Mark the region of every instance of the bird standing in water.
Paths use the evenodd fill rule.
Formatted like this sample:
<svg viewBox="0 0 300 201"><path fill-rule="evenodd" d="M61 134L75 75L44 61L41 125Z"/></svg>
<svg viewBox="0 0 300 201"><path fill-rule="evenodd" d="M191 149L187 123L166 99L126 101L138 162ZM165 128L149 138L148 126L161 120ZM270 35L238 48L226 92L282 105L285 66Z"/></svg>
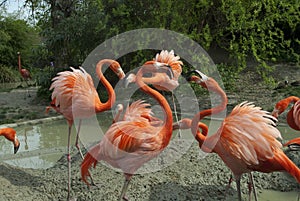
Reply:
<svg viewBox="0 0 300 201"><path fill-rule="evenodd" d="M196 82L204 88L205 88L220 95L221 103L213 108L201 111L195 115L192 121L191 130L196 139L199 143L199 147L204 151L208 153L217 153L233 173L236 181L238 193L238 199L241 200L240 180L243 173L250 173L253 171L257 171L267 173L277 171L285 171L289 173L300 183L300 170L284 153L281 149L282 147L281 143L276 138L281 138L281 134L275 126L276 119L267 112L258 107L255 106L251 103L244 102L236 106L228 116L223 121L221 126L215 134L210 136L203 135L199 130L199 123L205 116L222 112L227 107L227 97L225 93L214 79L205 75L197 70L192 72L198 74L190 77L190 81Z"/></svg>
<svg viewBox="0 0 300 201"><path fill-rule="evenodd" d="M52 108L63 115L66 119L68 123L68 151L67 155L68 163L68 200L70 196L71 182L71 167L70 146L71 128L73 124L75 118L80 119L77 131L75 145L83 159L83 155L78 142L81 122L81 119L90 117L96 113L102 112L111 109L113 104L115 103L116 96L113 88L106 78L104 76L102 72L102 66L105 64L109 65L110 69L120 78L118 79L123 79L125 75L119 63L116 61L108 59L103 59L97 63L96 68L96 73L100 81L104 86L108 93L108 99L106 102L102 103L94 86L93 81L91 77L83 68L77 69L71 68L72 71L59 72L57 76L51 80L54 82L51 84L50 89L51 91L53 88L52 96L52 100L51 105L47 107L47 111Z"/></svg>
<svg viewBox="0 0 300 201"><path fill-rule="evenodd" d="M146 85L141 77L146 73L167 72L165 71L171 70L163 64L157 62L153 64L142 66L136 75L136 83L142 91L150 95L160 104L165 115L165 118L162 124L158 125L152 125L150 121L146 118L141 116L139 117L135 116L134 118L129 120L125 119L112 124L101 141L90 149L82 162L81 169L82 180L88 184L87 179L89 175L88 169L92 166L96 166L97 162L102 160L107 162L113 167L121 169L124 173L125 179L120 198L120 200L127 200L126 195L125 195L131 178L138 168L139 168L145 163L160 154L169 143L172 135L172 111L167 101L160 93ZM149 109L145 114L149 114Z"/></svg>

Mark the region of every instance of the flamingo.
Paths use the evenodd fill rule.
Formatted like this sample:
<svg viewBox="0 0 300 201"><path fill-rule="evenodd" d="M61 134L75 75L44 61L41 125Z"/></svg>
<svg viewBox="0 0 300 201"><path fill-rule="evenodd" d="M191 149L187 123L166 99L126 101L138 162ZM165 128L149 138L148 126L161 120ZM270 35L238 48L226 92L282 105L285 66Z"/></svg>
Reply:
<svg viewBox="0 0 300 201"><path fill-rule="evenodd" d="M275 106L273 112L272 110L272 115L277 118L282 113L288 108L289 104L293 103L293 105L292 107L287 114L287 122L290 127L296 130L300 131L300 98L295 96L290 96L277 102Z"/></svg>
<svg viewBox="0 0 300 201"><path fill-rule="evenodd" d="M5 138L13 143L14 147L14 154L16 154L20 146L20 143L16 135L16 131L12 128L4 128L0 129L0 136L4 136Z"/></svg>
<svg viewBox="0 0 300 201"><path fill-rule="evenodd" d="M89 176L88 169L92 166L96 167L97 162L101 160L105 161L114 167L122 170L124 174L125 179L120 198L121 199L127 200L126 195L125 196L130 180L137 169L150 160L160 154L169 143L172 135L172 111L166 99L161 94L144 83L142 75L146 73L153 73L164 70L166 65L158 62L153 65L146 65L140 68L136 75L136 83L140 88L143 91L151 96L159 102L165 114L165 120L162 125L153 125L143 117L137 118L130 120L126 119L115 123L110 126L103 138L99 143L92 147L86 155L81 165L81 171L82 179L88 186L87 176ZM146 113L150 113L149 109Z"/></svg>
<svg viewBox="0 0 300 201"><path fill-rule="evenodd" d="M156 56L153 60L145 62L144 65L151 65L155 63L156 62L165 63L169 65L172 69L173 73L173 77L170 78L166 73L154 72L151 77L146 77L142 78L145 83L152 84L156 89L164 91L172 91L179 86L178 79L182 72L182 68L183 62L181 61L179 56L175 56L173 51L172 49L169 53L167 50L162 50L161 52L156 54ZM127 83L135 82L136 78L135 74L130 73L126 79Z"/></svg>
<svg viewBox="0 0 300 201"><path fill-rule="evenodd" d="M116 61L108 59L103 59L97 63L96 68L96 73L100 81L104 86L108 92L109 99L104 103L102 103L94 86L93 81L90 75L81 67L77 69L70 67L72 71L59 72L56 77L52 78L53 83L51 84L50 89L51 91L53 88L52 96L52 100L50 106L46 108L47 113L49 109L52 108L63 115L66 119L68 123L68 151L67 155L68 163L68 198L69 200L71 185L70 183L71 173L70 140L71 132L71 128L73 124L75 117L80 119L76 137L75 145L83 160L83 156L78 142L81 122L81 119L91 117L93 114L105 111L110 109L115 102L116 96L112 86L111 85L104 76L102 72L102 67L104 64L108 64L110 68L114 73L118 75L119 79L123 79L125 75L119 63Z"/></svg>
<svg viewBox="0 0 300 201"><path fill-rule="evenodd" d="M199 143L199 147L204 151L208 153L217 153L224 162L232 171L236 181L238 193L238 199L241 201L240 180L243 173L249 173L252 184L253 180L251 172L256 171L267 173L277 171L285 171L289 173L300 183L300 170L284 153L281 149L283 145L275 138L281 138L281 135L275 124L276 120L272 115L251 103L247 102L244 102L236 106L228 116L223 121L221 126L215 134L211 136L204 136L198 129L198 124L205 116L213 114L219 113L225 109L227 104L227 97L225 93L214 79L196 70L195 72L198 76L194 75L190 77L190 81L194 81L203 87L220 95L221 103L217 106L213 108L201 111L195 115L192 121L191 130L196 139Z"/></svg>
<svg viewBox="0 0 300 201"><path fill-rule="evenodd" d="M21 67L21 57L20 52L17 52L18 58L18 69L20 74L26 83L27 84L27 88L29 86L27 81L30 79L32 79L32 78L29 71L28 70ZM30 97L30 95L28 91L28 89L27 90L28 97Z"/></svg>

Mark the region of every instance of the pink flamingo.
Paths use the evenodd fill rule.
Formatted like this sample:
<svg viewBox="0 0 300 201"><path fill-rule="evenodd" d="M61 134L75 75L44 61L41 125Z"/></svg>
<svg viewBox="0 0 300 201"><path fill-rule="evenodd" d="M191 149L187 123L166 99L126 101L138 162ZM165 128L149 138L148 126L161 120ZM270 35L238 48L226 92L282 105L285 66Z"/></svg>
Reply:
<svg viewBox="0 0 300 201"><path fill-rule="evenodd" d="M16 154L20 146L20 143L16 135L16 131L12 128L4 128L0 129L0 136L4 136L5 138L13 143L14 147L14 154Z"/></svg>
<svg viewBox="0 0 300 201"><path fill-rule="evenodd" d="M290 127L296 130L300 131L300 98L295 96L291 96L281 100L277 103L276 104L272 113L273 116L277 118L278 118L279 115L286 110L291 103L293 103L293 105L292 107L287 114L287 122Z"/></svg>
<svg viewBox="0 0 300 201"><path fill-rule="evenodd" d="M71 186L70 182L71 174L71 168L70 145L71 128L73 124L75 117L80 119L78 128L76 136L76 140L75 145L83 159L83 155L78 142L81 122L81 118L90 118L93 114L105 111L110 109L115 102L116 96L112 86L104 76L102 72L102 67L104 64L108 64L110 68L114 73L118 75L119 79L123 79L125 75L119 63L116 61L108 59L103 59L97 63L96 68L96 73L100 81L104 86L108 92L108 99L106 102L102 103L94 86L93 81L91 77L83 68L75 69L71 67L72 71L59 72L57 76L51 80L54 82L51 84L50 89L51 91L53 88L52 97L52 101L50 106L45 110L47 111L52 108L63 115L66 119L68 123L69 130L68 131L68 151L67 155L68 163L68 198L69 200Z"/></svg>
<svg viewBox="0 0 300 201"><path fill-rule="evenodd" d="M20 52L17 52L18 56L18 69L20 74L26 83L28 88L29 85L27 81L31 79L32 79L32 78L29 71L28 70L21 67L21 57ZM30 97L30 95L28 89L27 90L28 97Z"/></svg>
<svg viewBox="0 0 300 201"><path fill-rule="evenodd" d="M173 73L173 77L170 78L166 73L154 72L151 77L144 77L142 78L145 83L152 84L156 89L164 91L172 91L179 86L178 79L182 72L182 68L183 62L181 61L179 56L175 56L173 51L172 49L169 53L167 50L162 50L160 54L156 54L156 56L153 60L145 62L144 65L150 65L156 63L154 62L164 63L168 65L172 68ZM137 77L133 74L129 74L129 75L126 79L128 83L135 82Z"/></svg>
<svg viewBox="0 0 300 201"><path fill-rule="evenodd" d="M125 195L131 178L138 168L162 152L167 145L168 145L172 135L172 111L165 98L160 93L146 85L143 81L142 76L146 73L154 73L168 70L163 63L155 63L155 65L146 65L141 68L136 75L136 83L140 88L143 91L151 96L159 102L165 114L165 120L162 125L152 125L149 120L143 117L134 117L133 119L120 121L113 124L111 126L107 131L102 140L96 145L92 147L86 155L81 166L81 170L82 180L89 185L87 181L87 176L89 176L88 170L91 166L95 167L98 161L103 160L110 164L110 165L123 171L125 177L125 181L121 193L120 200L127 200ZM149 114L151 110L146 110L145 113Z"/></svg>
<svg viewBox="0 0 300 201"><path fill-rule="evenodd" d="M281 149L283 145L275 138L282 138L280 133L275 126L276 119L267 112L258 107L256 107L250 103L244 102L236 106L228 116L223 121L221 126L215 134L211 136L203 135L198 129L198 124L205 116L219 113L225 109L227 104L227 97L225 93L214 79L205 75L199 71L194 71L198 76L194 75L190 77L190 81L193 81L205 88L220 95L221 103L217 106L213 108L201 111L195 115L192 121L192 125L191 130L196 139L199 143L199 147L204 151L208 153L217 153L225 163L232 171L236 181L238 192L238 197L241 201L240 180L243 173L250 173L253 171L257 171L267 173L277 171L284 171L289 172L300 184L300 170L284 153Z"/></svg>

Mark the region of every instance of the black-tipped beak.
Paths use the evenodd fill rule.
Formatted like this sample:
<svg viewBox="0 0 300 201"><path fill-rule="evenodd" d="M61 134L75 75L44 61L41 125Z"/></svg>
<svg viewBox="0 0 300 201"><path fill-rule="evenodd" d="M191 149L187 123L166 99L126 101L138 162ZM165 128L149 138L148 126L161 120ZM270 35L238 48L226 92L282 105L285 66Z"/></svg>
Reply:
<svg viewBox="0 0 300 201"><path fill-rule="evenodd" d="M18 152L20 145L19 143L19 145L14 147L14 154L16 154Z"/></svg>
<svg viewBox="0 0 300 201"><path fill-rule="evenodd" d="M292 151L300 151L300 145L295 143L296 144L292 144L288 145L289 150Z"/></svg>
<svg viewBox="0 0 300 201"><path fill-rule="evenodd" d="M203 82L204 82L209 79L208 78L204 73L203 73L198 70L191 70L193 71L189 71L189 72L185 74L185 79L186 77L187 81L191 81L191 75L194 74L195 74L200 77Z"/></svg>

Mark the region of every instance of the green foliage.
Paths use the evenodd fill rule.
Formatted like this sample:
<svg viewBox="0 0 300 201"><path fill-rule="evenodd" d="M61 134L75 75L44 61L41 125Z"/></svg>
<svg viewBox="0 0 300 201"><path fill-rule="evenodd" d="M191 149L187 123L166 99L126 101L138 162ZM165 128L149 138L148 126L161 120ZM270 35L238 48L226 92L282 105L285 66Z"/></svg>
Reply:
<svg viewBox="0 0 300 201"><path fill-rule="evenodd" d="M229 51L232 62L224 61L218 67L225 85L230 88L237 74L246 68L247 59L253 59L259 63L257 70L265 81L270 84L275 83L270 74L272 70L268 64L276 62L300 62L300 4L296 1L267 0L263 1L207 0L198 1L194 0L179 1L155 0L151 1L138 0L134 1L128 0L117 1L113 0L62 0L36 0L34 1L26 1L26 6L34 10L33 16L37 22L37 26L32 26L24 21L11 16L6 17L0 16L0 64L16 67L17 63L16 51L21 51L23 56L22 64L26 67L35 67L44 68L53 60L55 67L64 67L81 64L90 52L97 46L107 39L130 30L142 28L161 28L171 30L185 35L200 44L205 50L209 50L213 45ZM158 50L141 50L129 54L119 59L126 71L139 65L155 56ZM204 65L209 64L204 58L195 54L192 59ZM44 90L48 92L50 81L46 82L42 81ZM37 36L37 31L42 35L42 43ZM115 76L108 74L109 79L116 80ZM49 79L42 74L40 80ZM179 46L182 41L174 39ZM145 38L145 43L149 43L150 39ZM193 53L194 50L188 49L186 51ZM184 72L191 67L185 66ZM111 51L107 49L102 51Z"/></svg>
<svg viewBox="0 0 300 201"><path fill-rule="evenodd" d="M217 68L219 72L223 83L226 90L231 90L232 92L235 88L235 84L236 80L238 77L240 72L239 69L232 65L227 65L222 63L217 65Z"/></svg>
<svg viewBox="0 0 300 201"><path fill-rule="evenodd" d="M3 16L0 11L0 64L13 67L17 69L18 61L17 52L21 52L22 58L22 65L28 69L32 66L31 61L28 56L31 55L35 45L39 43L39 39L37 30L31 26L24 20L17 19L16 16Z"/></svg>
<svg viewBox="0 0 300 201"><path fill-rule="evenodd" d="M299 41L300 29L299 25L300 13L300 4L292 1L269 0L265 1L246 1L222 0L221 6L218 8L222 14L221 17L225 17L226 21L219 29L217 39L220 46L228 50L237 62L237 66L242 69L246 67L246 60L248 56L252 56L260 63L259 70L265 79L266 78L269 70L270 70L266 62L274 62L282 60L295 62L299 62Z"/></svg>
<svg viewBox="0 0 300 201"><path fill-rule="evenodd" d="M11 68L0 64L1 73L0 74L0 83L16 82L19 78L19 76L15 76L19 74L17 70L14 70Z"/></svg>

